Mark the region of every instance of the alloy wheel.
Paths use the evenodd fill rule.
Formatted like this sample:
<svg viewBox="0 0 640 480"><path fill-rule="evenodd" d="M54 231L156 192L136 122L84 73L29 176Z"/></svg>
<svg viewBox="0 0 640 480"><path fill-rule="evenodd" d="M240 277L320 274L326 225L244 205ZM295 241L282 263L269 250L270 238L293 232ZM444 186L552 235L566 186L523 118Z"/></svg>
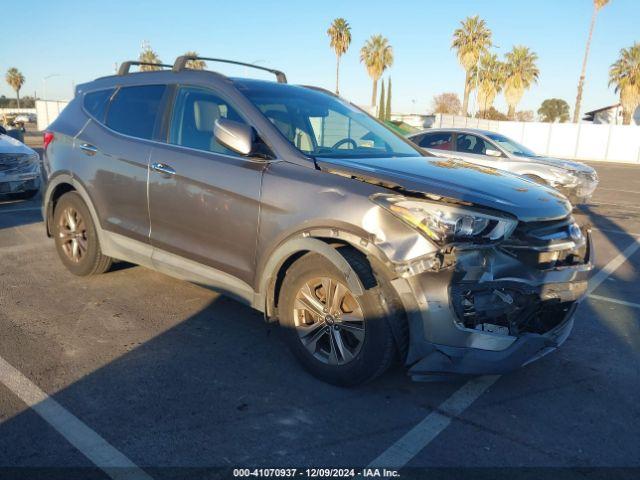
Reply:
<svg viewBox="0 0 640 480"><path fill-rule="evenodd" d="M59 218L59 226L58 233L63 251L69 260L75 263L79 263L86 255L88 247L88 239L86 226L84 220L78 211L74 208L69 206L64 209Z"/></svg>
<svg viewBox="0 0 640 480"><path fill-rule="evenodd" d="M331 365L343 365L349 363L357 356L361 349L365 338L365 323L361 305L348 288L343 284L328 277L318 277L307 282L297 291L293 310L295 327L300 340L307 350L317 359L324 363Z"/></svg>

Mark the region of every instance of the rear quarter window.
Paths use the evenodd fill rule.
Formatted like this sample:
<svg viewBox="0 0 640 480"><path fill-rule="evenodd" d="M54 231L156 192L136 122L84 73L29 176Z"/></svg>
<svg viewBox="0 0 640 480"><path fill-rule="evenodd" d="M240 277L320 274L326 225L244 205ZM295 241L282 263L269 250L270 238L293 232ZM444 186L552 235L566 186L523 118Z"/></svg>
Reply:
<svg viewBox="0 0 640 480"><path fill-rule="evenodd" d="M117 92L108 109L106 125L117 132L142 139L152 139L155 125L162 99L166 85L147 85L142 86L123 87Z"/></svg>
<svg viewBox="0 0 640 480"><path fill-rule="evenodd" d="M83 105L86 111L93 117L100 122L104 122L104 118L109 101L115 89L112 88L88 93L84 95Z"/></svg>

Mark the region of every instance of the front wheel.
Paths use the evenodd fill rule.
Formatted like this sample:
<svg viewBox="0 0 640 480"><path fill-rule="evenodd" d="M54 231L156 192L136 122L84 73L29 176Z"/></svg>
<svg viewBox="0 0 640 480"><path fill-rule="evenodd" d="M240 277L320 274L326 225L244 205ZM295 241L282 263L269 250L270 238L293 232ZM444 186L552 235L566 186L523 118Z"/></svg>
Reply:
<svg viewBox="0 0 640 480"><path fill-rule="evenodd" d="M281 325L286 328L285 336L293 353L308 371L325 382L343 386L351 386L370 381L385 372L394 359L395 347L392 333L385 317L385 311L379 288L371 288L358 297L350 289L344 276L335 266L319 255L307 254L295 262L287 272L282 285L278 308ZM363 264L354 261L355 268Z"/></svg>

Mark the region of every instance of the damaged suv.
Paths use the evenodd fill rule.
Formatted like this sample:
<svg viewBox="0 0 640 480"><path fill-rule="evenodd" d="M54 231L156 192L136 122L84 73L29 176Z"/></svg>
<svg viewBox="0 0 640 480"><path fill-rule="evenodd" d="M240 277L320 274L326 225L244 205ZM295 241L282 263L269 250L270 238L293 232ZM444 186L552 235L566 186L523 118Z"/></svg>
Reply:
<svg viewBox="0 0 640 480"><path fill-rule="evenodd" d="M62 263L77 276L107 272L114 260L130 261L225 293L263 312L267 321L278 321L293 352L305 368L324 381L350 386L376 378L398 357L416 379L433 375L503 373L523 366L559 346L571 332L576 305L583 298L592 266L590 232L574 222L569 201L556 191L498 170L453 160L432 157L345 100L318 88L288 85L283 72L247 65L276 74L277 82L232 78L214 72L187 69L189 57L178 57L171 70L129 73L132 62L123 63L119 74L77 86L75 98L49 128L44 159L47 181L43 207L47 233L53 238ZM235 62L201 58L210 62Z"/></svg>

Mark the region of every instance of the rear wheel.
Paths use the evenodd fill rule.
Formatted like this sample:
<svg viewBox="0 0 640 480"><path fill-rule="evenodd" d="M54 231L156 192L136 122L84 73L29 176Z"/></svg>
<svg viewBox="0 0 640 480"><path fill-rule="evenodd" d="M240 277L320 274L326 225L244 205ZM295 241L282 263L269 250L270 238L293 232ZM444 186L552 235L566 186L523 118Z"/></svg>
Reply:
<svg viewBox="0 0 640 480"><path fill-rule="evenodd" d="M345 386L357 385L373 379L383 373L392 363L395 350L393 336L385 317L385 312L379 288L373 288L358 296L351 291L344 276L335 266L319 255L308 254L294 263L287 272L281 290L279 305L280 323L287 329L285 336L292 351L305 368L315 376L329 383Z"/></svg>
<svg viewBox="0 0 640 480"><path fill-rule="evenodd" d="M102 253L96 231L89 210L79 194L75 192L68 192L59 199L55 207L53 218L53 233L58 254L62 262L71 273L80 276L84 276L104 273L111 267L112 259Z"/></svg>

